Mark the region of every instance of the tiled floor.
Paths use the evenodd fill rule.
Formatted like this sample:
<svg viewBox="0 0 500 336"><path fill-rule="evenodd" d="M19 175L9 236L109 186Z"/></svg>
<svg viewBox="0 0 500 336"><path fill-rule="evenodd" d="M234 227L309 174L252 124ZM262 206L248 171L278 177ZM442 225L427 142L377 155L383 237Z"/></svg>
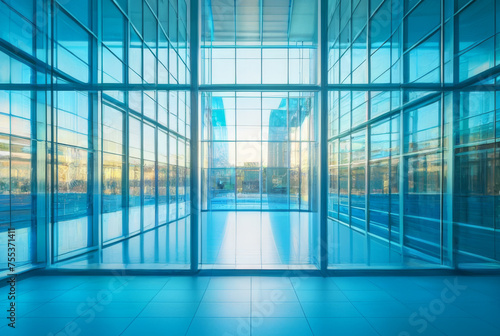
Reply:
<svg viewBox="0 0 500 336"><path fill-rule="evenodd" d="M500 276L457 277L453 276L420 277L337 277L331 278L309 277L203 277L117 276L41 276L28 278L17 283L17 329L8 328L3 316L0 335L112 336L117 335L219 335L223 336L236 335L287 335L363 335L401 336L418 335L500 335ZM0 289L1 311L5 312L8 303L6 286Z"/></svg>

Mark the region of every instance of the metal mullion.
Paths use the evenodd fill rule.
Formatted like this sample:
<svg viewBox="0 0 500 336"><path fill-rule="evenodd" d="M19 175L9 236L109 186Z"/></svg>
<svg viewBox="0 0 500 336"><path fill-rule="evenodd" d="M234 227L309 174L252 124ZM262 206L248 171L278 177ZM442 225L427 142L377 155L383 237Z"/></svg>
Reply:
<svg viewBox="0 0 500 336"><path fill-rule="evenodd" d="M154 227L157 227L159 224L159 205L158 207L159 192L158 188L159 184L158 169L159 169L158 158L158 136L159 132L158 127L154 126L155 146L155 156L154 160L155 170L155 183L154 181L155 189L155 220ZM157 106L157 103L154 105Z"/></svg>
<svg viewBox="0 0 500 336"><path fill-rule="evenodd" d="M94 30L90 29L72 14L56 1L54 0L53 0L55 5L54 8L56 8L61 11L71 19L76 24L93 38L97 39L99 35L94 33ZM98 12L91 10L92 6L96 8L97 2L98 0L94 3L95 0L90 0L89 2L91 6L89 6L89 10L88 14L91 22L90 21L90 25L91 27L94 23L95 25L95 19L91 17L93 14ZM55 15L55 10L54 13Z"/></svg>
<svg viewBox="0 0 500 336"><path fill-rule="evenodd" d="M144 214L144 120L139 118L140 126L140 155L139 159L140 179L140 187L139 185L140 193L139 191L140 197L140 225L139 232L144 232L144 218L143 220Z"/></svg>
<svg viewBox="0 0 500 336"><path fill-rule="evenodd" d="M439 251L440 255L440 264L443 265L444 257L444 227L445 223L444 218L444 202L445 198L444 191L444 185L445 167L444 169L445 157L444 139L445 129L445 94L441 92L440 105L440 145L441 151L440 155L441 159L440 194L440 247ZM444 71L444 45L445 41L444 30L445 25L444 16L445 9L444 0L440 0L440 23L439 27L440 31L440 82L442 86L445 80Z"/></svg>
<svg viewBox="0 0 500 336"><path fill-rule="evenodd" d="M445 165L444 167L445 159L444 137L445 129L445 113L444 94L442 94L440 104L440 146L440 154L439 152L441 162L440 177L440 235L439 239L440 243L439 256L441 266L443 263L444 257L444 253L443 249L444 245L444 227L445 223L444 216L444 202L445 198L444 191L444 187Z"/></svg>
<svg viewBox="0 0 500 336"><path fill-rule="evenodd" d="M400 149L399 158L399 212L399 240L400 252L403 257L404 254L404 204L405 182L405 175L406 157L404 153L404 122L405 118L404 111L402 110L399 112L400 116L400 134L399 145Z"/></svg>
<svg viewBox="0 0 500 336"><path fill-rule="evenodd" d="M122 187L123 185L122 194L122 236L127 237L130 235L129 224L129 154L129 111L128 107L129 95L127 91L125 97L127 104L122 112L123 118L122 149ZM126 46L124 48L123 56L126 67L122 67L124 83L129 84L129 77L128 64L129 66L130 26L128 16L124 22L124 37Z"/></svg>
<svg viewBox="0 0 500 336"><path fill-rule="evenodd" d="M449 146L447 156L447 160L448 174L447 178L448 216L448 222L449 224L447 240L447 247L449 259L448 264L454 269L458 268L457 258L455 248L455 244L454 235L455 231L454 218L454 210L453 197L454 193L455 155L455 139L453 131L455 127L455 110L454 110L459 103L459 97L458 93L451 93L451 100L452 102L451 111L443 111L443 113L449 113L450 120L448 122L449 131L448 136L448 142Z"/></svg>
<svg viewBox="0 0 500 336"><path fill-rule="evenodd" d="M129 133L129 121L128 110L123 111L123 129L124 131L122 135L122 147L123 151L122 158L122 181L123 185L122 194L122 209L123 214L122 218L123 236L127 238L130 234L129 225L129 201L130 203L129 188L130 188L129 183L130 166L129 159L129 136L127 136Z"/></svg>
<svg viewBox="0 0 500 336"><path fill-rule="evenodd" d="M170 133L168 132L166 133L167 140L166 138L167 154L167 183L166 187L167 209L167 216L166 223L170 222L170 171ZM167 229L167 233L168 235L168 231Z"/></svg>
<svg viewBox="0 0 500 336"><path fill-rule="evenodd" d="M237 149L238 137L238 104L237 93L234 93L235 101L235 139L234 143L235 157L235 191L234 200L235 204L234 209L237 210L238 208L238 199L237 195L238 185L238 153Z"/></svg>
<svg viewBox="0 0 500 336"><path fill-rule="evenodd" d="M32 92L30 94L35 97L36 105L31 107L31 118L30 125L32 129L32 135L30 140L31 156L31 167L36 167L33 171L31 177L32 184L30 193L38 195L33 203L33 207L31 213L31 226L33 231L33 241L35 241L35 247L29 256L33 263L46 262L48 258L45 252L47 239L45 230L47 223L46 184L46 151L47 145L45 132L39 132L37 127L39 124L46 125L46 111L40 112L41 118L38 118L38 103L43 98L45 105L42 109L46 109L46 97L44 92ZM37 42L35 35L38 30L38 23L39 19L36 14L38 3L33 8L34 25L33 44L33 49L37 51ZM42 214L42 220L39 221L38 214ZM32 84L37 82L37 79L31 81ZM39 139L40 135L43 135L43 139ZM48 13L43 9L44 14ZM43 43L47 43L46 38ZM46 82L46 76L43 81ZM37 228L33 228L34 224Z"/></svg>
<svg viewBox="0 0 500 336"><path fill-rule="evenodd" d="M89 129L91 133L88 137L90 141L88 148L88 156L90 160L87 166L89 170L90 181L92 186L92 213L90 214L92 222L92 232L88 233L92 235L92 246L97 246L98 250L98 257L99 263L102 259L102 223L101 219L102 185L102 165L103 161L102 154L102 148L98 145L100 144L101 120L101 93L99 92L89 92L88 95L90 112L91 118L89 118ZM99 83L99 57L102 46L99 33L98 36L91 35L89 53L89 59L90 63L88 67L90 83ZM97 0L91 0L89 10L90 24L94 31L101 32L101 21L97 19L101 16L102 11L100 4Z"/></svg>
<svg viewBox="0 0 500 336"><path fill-rule="evenodd" d="M237 82L237 58L238 60L237 53L238 48L237 45L237 35L236 10L236 0L233 1L234 15L234 39L235 53L234 72L235 76L234 81L235 85ZM212 40L212 48L213 46L213 38ZM236 198L236 193L235 196Z"/></svg>
<svg viewBox="0 0 500 336"><path fill-rule="evenodd" d="M50 138L46 140L50 142L50 173L49 212L48 216L46 233L48 238L48 242L46 250L47 256L47 265L49 268L54 261L54 259L57 249L56 244L54 244L55 224L55 215L56 211L55 202L56 197L55 196L56 189L55 182L55 176L57 176L54 154L56 153L55 146L55 136L56 136L54 99L55 93L52 87L49 93L50 107L50 119L51 123ZM48 42L50 45L50 65L49 69L50 77L50 85L53 86L54 82L53 70L55 61L54 59L55 41L56 37L54 31L54 27L55 5L54 0L52 0L47 4L47 8L50 8L50 23L48 35L52 37ZM48 178L49 173L47 175Z"/></svg>
<svg viewBox="0 0 500 336"><path fill-rule="evenodd" d="M302 151L301 130L301 125L300 120L301 116L300 105L300 97L296 97L297 101L298 131L298 136L296 140L298 144L299 149L298 150L298 156L299 160L298 169L299 183L298 187L299 193L299 197L298 202L299 210L302 209Z"/></svg>
<svg viewBox="0 0 500 336"><path fill-rule="evenodd" d="M321 89L320 96L321 100L320 107L320 118L321 122L320 139L320 209L320 269L323 273L327 271L329 262L328 257L329 248L328 239L328 189L327 185L328 177L328 0L319 0L319 6L320 20L319 20L320 42L320 81Z"/></svg>
<svg viewBox="0 0 500 336"><path fill-rule="evenodd" d="M290 192L291 176L291 156L292 150L289 133L289 111L290 93L287 93L286 115L286 119L287 127L286 125L287 137L287 143L288 155L287 159L288 163L287 168L287 194L288 206L288 210L291 211L291 196ZM287 67L287 72L288 70L288 65Z"/></svg>
<svg viewBox="0 0 500 336"><path fill-rule="evenodd" d="M369 194L370 178L369 174L370 164L369 166L370 153L369 149L371 144L370 132L372 123L370 123L371 109L371 92L366 92L367 98L366 97L367 104L367 108L365 112L365 119L367 123L365 134L365 209L365 248L366 264L370 265L369 251L370 241L368 234L369 230L370 217ZM372 53L371 42L371 1L368 1L367 3L366 46L366 58L367 70L366 77L367 83L369 86L372 80L371 75L371 57ZM391 30L391 35L388 39L389 42L392 37L392 28ZM381 3L377 9L378 10L384 5ZM352 90L351 92L351 104L352 102ZM352 117L351 119L351 128L352 126ZM377 14L375 10L373 14ZM384 45L387 41L381 44ZM354 12L355 8L351 10ZM362 31L358 34L361 35ZM351 29L351 35L352 33L352 27ZM352 58L351 60L351 66L352 64Z"/></svg>
<svg viewBox="0 0 500 336"><path fill-rule="evenodd" d="M260 94L260 121L261 119L260 126L260 134L261 132L260 141L260 159L261 159L260 163L260 167L259 182L260 204L260 208L262 211L263 207L263 203L262 205L263 199L263 175L264 171L263 160L263 146L264 146L262 126L263 115L262 110L263 103L262 98L263 100L262 91ZM261 67L261 82L262 80L262 65ZM269 149L269 138L267 142L268 146L268 151ZM261 63L262 61L262 50L261 52ZM261 224L261 235L262 233L262 222ZM267 176L268 170L267 172L266 170L266 178ZM261 254L261 259L262 257L262 252ZM261 265L262 263L262 258L261 260ZM266 190L268 192L267 187ZM268 196L268 200L269 202L269 198ZM261 248L262 250L262 246L261 244Z"/></svg>
<svg viewBox="0 0 500 336"><path fill-rule="evenodd" d="M368 238L369 227L370 219L370 185L371 181L370 176L370 161L369 163L371 144L370 129L368 126L365 131L365 163L364 161L365 167L365 230L368 244L367 249L367 254L369 257L369 250L370 242ZM367 261L369 264L370 259L367 257Z"/></svg>
<svg viewBox="0 0 500 336"><path fill-rule="evenodd" d="M265 91L274 92L314 92L321 91L321 86L314 84L246 84L215 84L203 85L203 84L199 86L199 91L206 92L226 92L230 91L239 92L261 92Z"/></svg>

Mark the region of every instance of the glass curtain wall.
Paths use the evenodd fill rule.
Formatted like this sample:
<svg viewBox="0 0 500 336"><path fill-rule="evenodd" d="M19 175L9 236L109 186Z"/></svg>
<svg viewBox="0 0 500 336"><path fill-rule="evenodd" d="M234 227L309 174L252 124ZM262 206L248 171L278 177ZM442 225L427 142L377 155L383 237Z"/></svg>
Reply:
<svg viewBox="0 0 500 336"><path fill-rule="evenodd" d="M328 4L328 81L330 89L328 97L328 161L329 181L328 202L329 268L397 267L430 268L445 266L466 268L499 266L498 178L495 174L498 170L496 111L499 105L493 68L499 64L498 42L498 2L490 0L478 1L460 1L330 0Z"/></svg>
<svg viewBox="0 0 500 336"><path fill-rule="evenodd" d="M203 180L202 184L203 210L266 210L270 209L283 210L300 210L311 211L313 207L310 194L313 170L313 148L316 141L315 118L316 95L312 93L276 92L250 92L214 93L202 93L202 118Z"/></svg>
<svg viewBox="0 0 500 336"><path fill-rule="evenodd" d="M239 1L229 4L225 1L201 1L201 23L200 66L201 188L201 267L246 268L277 268L314 265L318 264L319 228L317 220L318 204L318 120L319 114L318 75L318 3L299 0L290 5L290 1ZM295 85L301 85L301 90L296 90Z"/></svg>
<svg viewBox="0 0 500 336"><path fill-rule="evenodd" d="M12 90L0 92L1 193L0 240L0 272L7 269L7 252L10 226L16 229L17 266L45 263L58 267L135 267L181 269L190 268L190 113L191 96L189 90L189 4L184 0L160 1L41 1L0 1L1 36L1 84L11 84ZM32 85L32 91L18 89ZM44 89L44 85L52 85L53 89Z"/></svg>
<svg viewBox="0 0 500 336"><path fill-rule="evenodd" d="M36 113L45 100L45 95L31 90L30 85L36 83L36 77L41 74L32 66L21 61L19 55L29 58L39 57L44 60L44 54L38 55L35 33L38 29L33 9L34 3L16 3L8 4L0 1L0 39L3 44L12 46L16 53L6 53L3 47L0 51L0 83L5 85L0 93L0 274L5 273L14 265L17 271L45 261L44 256L38 255L37 251L45 246L37 242L46 237L37 227L37 217L45 219L44 195L36 198L38 185L43 186L43 180L38 176L44 173L44 158L37 162L36 151L45 149L44 144L36 142L37 138L44 138L45 134L39 134L36 122L45 120ZM25 87L21 90L13 88L18 84Z"/></svg>

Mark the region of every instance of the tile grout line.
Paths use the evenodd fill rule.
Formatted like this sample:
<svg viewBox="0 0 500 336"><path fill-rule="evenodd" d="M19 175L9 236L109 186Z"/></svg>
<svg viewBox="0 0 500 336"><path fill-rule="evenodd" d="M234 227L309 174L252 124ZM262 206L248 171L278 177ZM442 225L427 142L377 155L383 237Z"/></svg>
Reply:
<svg viewBox="0 0 500 336"><path fill-rule="evenodd" d="M455 307L463 311L469 315L470 316L465 318L472 318L480 320L487 324L494 327L493 324L492 324L481 316L477 316L465 311L460 307L455 305ZM414 309L408 305L410 304L417 304L421 305L423 303L419 302L403 302L397 298L388 293L392 298L393 296L395 300L403 305L411 311ZM411 282L417 286L422 290L424 290L428 292L432 295L436 295L434 291L421 285L415 281L412 276L412 278ZM445 336L447 335L447 334L435 325L437 319L437 317L435 321L429 321L429 324L440 333ZM484 294L480 292L473 289L471 289L479 293ZM455 303L451 303L452 306Z"/></svg>
<svg viewBox="0 0 500 336"><path fill-rule="evenodd" d="M124 334L126 331L133 323L138 317L148 306L161 291L171 279L171 277L167 277L167 281L165 283L158 291L146 304L143 308L132 320L123 331L119 334L120 336Z"/></svg>
<svg viewBox="0 0 500 336"><path fill-rule="evenodd" d="M37 303L40 305L35 308L32 309L27 312L22 316L19 317L19 319L24 319L31 318L26 316L27 315L32 313L36 310L40 309L43 305L50 303L55 299L80 286L86 282L87 281L85 281L81 283L65 290L62 290L63 293L60 294L47 301L41 302L24 302L27 303ZM39 289L32 288L34 289L29 290L24 293L18 296L20 296L20 297L31 292L38 290ZM73 321L74 319L64 325L65 328L68 323L69 323ZM0 328L7 327L5 326L0 326ZM95 304L90 307L88 308L92 308ZM58 332L63 329L63 328L57 331ZM35 317L30 317L33 318L37 318ZM76 317L77 318L80 316Z"/></svg>
<svg viewBox="0 0 500 336"><path fill-rule="evenodd" d="M289 280L292 285L293 290L299 304L304 315L304 319L305 318L311 332L311 335L314 335L314 333L309 321L309 319L306 315L302 305L302 303L298 296L296 292L296 289L294 284L291 280L289 276L288 278Z"/></svg>
<svg viewBox="0 0 500 336"><path fill-rule="evenodd" d="M87 281L82 283L66 291L62 294L57 296L50 300L45 303L47 303L51 302L52 303L56 303L51 301L55 299L69 292L69 291L77 289L77 288L86 283L88 283L92 281L90 280ZM72 323L83 315L83 313L75 317L70 320L69 322L65 323L63 327L57 331L56 335L62 331L71 323ZM86 309L84 313L88 311L98 304L102 299L97 301L91 306L87 309ZM123 284L118 288L122 288L124 286ZM77 302L67 302L70 303L79 303ZM65 302L61 302L59 303L63 303Z"/></svg>
<svg viewBox="0 0 500 336"><path fill-rule="evenodd" d="M378 330L371 324L367 317L364 316L361 312L351 300L348 296L344 294L344 295L348 301L360 315L368 324L377 335L382 336ZM381 290L385 292L382 288L368 279L364 279L366 280L373 285ZM370 302L368 301L363 301L366 302ZM340 291L343 292L343 290Z"/></svg>
<svg viewBox="0 0 500 336"><path fill-rule="evenodd" d="M206 287L196 309L196 311L195 311L187 329L185 335L187 335L190 329L198 311L205 296L206 292L207 291L211 281L212 281L212 277L210 277ZM192 276L191 276L190 278L196 278Z"/></svg>
<svg viewBox="0 0 500 336"><path fill-rule="evenodd" d="M251 276L250 279L250 314L249 318L250 332L250 336L252 336L252 324L253 316L252 318L253 300L253 276Z"/></svg>

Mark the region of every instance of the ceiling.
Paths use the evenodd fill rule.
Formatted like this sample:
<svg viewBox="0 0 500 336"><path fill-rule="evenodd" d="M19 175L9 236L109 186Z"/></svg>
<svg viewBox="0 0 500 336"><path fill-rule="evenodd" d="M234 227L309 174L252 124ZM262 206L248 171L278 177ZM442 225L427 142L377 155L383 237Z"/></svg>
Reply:
<svg viewBox="0 0 500 336"><path fill-rule="evenodd" d="M316 0L204 0L202 12L203 28L202 34L204 42L220 42L248 44L262 43L266 44L294 42L312 42L316 40L318 27L317 18L318 5Z"/></svg>

